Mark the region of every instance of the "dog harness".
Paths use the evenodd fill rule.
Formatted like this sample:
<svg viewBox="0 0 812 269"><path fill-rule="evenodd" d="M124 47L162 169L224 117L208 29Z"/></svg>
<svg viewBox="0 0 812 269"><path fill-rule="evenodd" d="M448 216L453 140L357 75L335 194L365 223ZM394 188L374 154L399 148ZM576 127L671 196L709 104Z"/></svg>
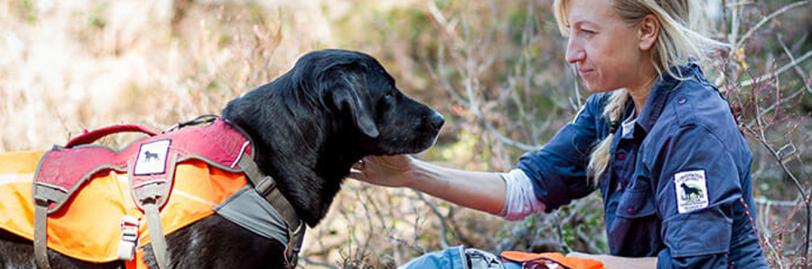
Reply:
<svg viewBox="0 0 812 269"><path fill-rule="evenodd" d="M47 253L47 248L77 259L97 263L124 260L127 268L147 268L143 258L143 247L150 242L159 268L167 269L170 263L164 236L217 212L226 219L261 236L278 241L286 246L286 267L294 267L304 234L303 224L288 201L280 193L273 178L262 173L253 159L254 148L250 138L239 128L218 117L204 116L180 124L160 134L138 125L116 125L84 133L72 139L64 146L55 146L51 151L0 154L0 228L34 241L35 258L38 268L50 268ZM122 132L139 132L149 135L118 151L96 145L87 145L105 136ZM187 127L205 123L209 125Z"/></svg>

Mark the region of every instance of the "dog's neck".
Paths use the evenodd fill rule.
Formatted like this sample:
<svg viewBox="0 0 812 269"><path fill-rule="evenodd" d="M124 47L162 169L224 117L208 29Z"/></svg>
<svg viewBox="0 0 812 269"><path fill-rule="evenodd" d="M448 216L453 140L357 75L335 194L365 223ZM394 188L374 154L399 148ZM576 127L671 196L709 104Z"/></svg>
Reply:
<svg viewBox="0 0 812 269"><path fill-rule="evenodd" d="M342 132L318 110L308 113L289 109L291 97L280 91L273 91L266 85L256 90L248 98L256 98L265 102L246 101L242 98L232 101L224 111L223 117L247 132L255 144L255 160L262 171L275 179L284 196L290 201L300 218L311 227L316 225L325 215L340 187L342 180L348 175L351 165L363 157L358 147L354 146L350 136Z"/></svg>

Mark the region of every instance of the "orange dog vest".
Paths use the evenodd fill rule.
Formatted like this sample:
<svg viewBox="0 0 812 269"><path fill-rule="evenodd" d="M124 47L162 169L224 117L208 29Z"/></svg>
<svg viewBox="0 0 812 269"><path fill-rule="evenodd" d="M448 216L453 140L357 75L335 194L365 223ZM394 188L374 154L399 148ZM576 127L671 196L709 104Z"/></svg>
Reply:
<svg viewBox="0 0 812 269"><path fill-rule="evenodd" d="M128 182L127 174L111 171L97 177L90 181L68 201L61 211L49 216L47 228L47 244L49 248L68 256L90 262L111 262L119 259L118 250L121 237L121 219L127 215L141 220L138 225L140 247L150 242L142 211L135 206ZM173 191L160 214L164 232L168 234L215 213L213 207L219 204L238 190L247 185L245 177L240 173L227 172L210 166L202 161L195 160L177 166ZM31 194L34 173L42 152L0 153L0 229L6 230L33 241L33 200ZM134 264L130 263L127 268L133 268Z"/></svg>
<svg viewBox="0 0 812 269"><path fill-rule="evenodd" d="M34 242L37 266L49 267L46 247L70 257L93 263L102 263L125 259L127 268L146 268L143 257L143 246L151 242L160 268L167 266L165 235L218 212L239 225L245 224L233 208L242 206L222 207L240 199L230 199L247 193L262 200L261 195L274 209L269 210L278 225L273 235L258 234L275 239L288 246L286 256L289 265L295 265L295 259L304 234L301 222L287 200L277 190L273 179L261 173L252 159L253 148L250 140L242 131L220 118L195 119L192 124L211 123L201 127L178 128L159 134L137 125L118 125L84 133L68 142L64 147L58 146L47 152L0 153L0 228ZM86 145L106 135L137 130L150 136L135 142L128 147L119 151L100 146ZM150 231L161 232L160 236L150 238ZM256 192L246 192L246 186L252 186Z"/></svg>

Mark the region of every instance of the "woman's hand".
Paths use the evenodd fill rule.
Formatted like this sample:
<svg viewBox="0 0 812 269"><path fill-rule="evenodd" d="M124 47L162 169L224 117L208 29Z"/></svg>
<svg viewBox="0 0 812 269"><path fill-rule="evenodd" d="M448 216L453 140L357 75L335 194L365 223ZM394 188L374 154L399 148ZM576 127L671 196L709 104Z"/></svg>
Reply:
<svg viewBox="0 0 812 269"><path fill-rule="evenodd" d="M392 187L399 187L410 186L414 179L413 169L415 160L409 155L396 155L392 156L368 156L357 163L353 165L353 171L352 169L349 177L362 181L377 185Z"/></svg>
<svg viewBox="0 0 812 269"><path fill-rule="evenodd" d="M397 155L395 156L369 156L353 166L350 176L355 179L377 185L392 187L408 187L451 202L463 206L495 214L499 214L504 206L505 194L505 184L499 173L483 172L476 172L447 168L412 158L408 155Z"/></svg>

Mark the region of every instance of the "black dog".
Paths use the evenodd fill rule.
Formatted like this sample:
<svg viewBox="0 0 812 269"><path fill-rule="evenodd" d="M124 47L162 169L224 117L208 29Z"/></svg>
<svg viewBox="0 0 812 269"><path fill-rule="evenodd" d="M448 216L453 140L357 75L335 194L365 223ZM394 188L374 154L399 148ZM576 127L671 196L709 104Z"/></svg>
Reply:
<svg viewBox="0 0 812 269"><path fill-rule="evenodd" d="M148 151L145 151L145 161L150 161L148 160L153 159L157 160L158 158L158 154L156 153L152 153Z"/></svg>
<svg viewBox="0 0 812 269"><path fill-rule="evenodd" d="M692 187L689 186L684 183L682 183L680 187L682 188L684 193L686 197L690 199L690 198L692 194L699 195L700 195L700 189Z"/></svg>
<svg viewBox="0 0 812 269"><path fill-rule="evenodd" d="M395 81L375 59L368 55L356 52L340 50L324 50L310 53L302 57L290 71L273 81L229 102L221 116L242 128L253 138L257 152L256 159L261 170L276 179L281 192L291 203L300 217L308 226L313 227L324 217L343 180L348 174L353 163L368 155L415 153L426 149L432 145L444 121L440 114L404 95L396 88ZM167 236L171 268L283 268L284 246L276 241L259 236L215 214ZM0 268L34 268L33 243L0 230ZM51 268L117 268L121 263L89 264L49 251ZM146 248L146 259L151 268L158 268L149 244Z"/></svg>

